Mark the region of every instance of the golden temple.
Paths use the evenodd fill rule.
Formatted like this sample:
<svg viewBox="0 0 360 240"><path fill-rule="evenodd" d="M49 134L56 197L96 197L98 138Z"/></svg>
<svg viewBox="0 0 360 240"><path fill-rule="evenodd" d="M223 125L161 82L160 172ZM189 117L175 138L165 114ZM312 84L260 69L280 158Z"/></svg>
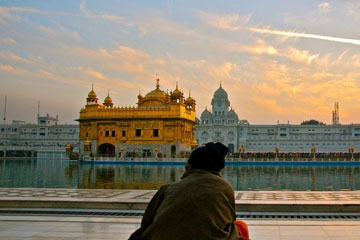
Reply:
<svg viewBox="0 0 360 240"><path fill-rule="evenodd" d="M98 103L98 98L93 88L91 90L88 95L85 107L80 110L80 116L78 120L80 124L80 157L89 156L103 156L119 158L126 157L178 157L191 151L192 148L198 146L194 136L195 124L195 101L190 95L185 99L182 91L178 89L178 85L176 83L176 89L169 94L160 89L159 79L157 79L156 88L143 96L139 93L138 98L137 107L115 107L109 93L102 104Z"/></svg>

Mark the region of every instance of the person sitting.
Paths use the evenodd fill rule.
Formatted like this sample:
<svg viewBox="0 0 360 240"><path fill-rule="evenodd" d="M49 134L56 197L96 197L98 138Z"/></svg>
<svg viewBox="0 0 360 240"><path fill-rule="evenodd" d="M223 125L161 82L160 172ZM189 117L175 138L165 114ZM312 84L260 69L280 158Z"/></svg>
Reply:
<svg viewBox="0 0 360 240"><path fill-rule="evenodd" d="M219 142L215 144L211 142L203 146L196 149L192 152L185 168L186 170L180 181L175 183L162 186L151 200L146 210L142 220L140 228L131 235L129 240L139 240L143 239L160 240L217 240L224 239L235 240L240 239L235 221L236 220L234 191L231 185L221 177L220 170L225 167L225 158L228 148Z"/></svg>

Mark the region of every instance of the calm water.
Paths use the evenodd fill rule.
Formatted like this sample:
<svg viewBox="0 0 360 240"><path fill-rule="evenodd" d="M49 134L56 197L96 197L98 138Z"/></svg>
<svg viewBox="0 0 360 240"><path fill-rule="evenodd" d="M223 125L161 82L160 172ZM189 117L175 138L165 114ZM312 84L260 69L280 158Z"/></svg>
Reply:
<svg viewBox="0 0 360 240"><path fill-rule="evenodd" d="M100 164L94 165L85 164L81 165L75 164L71 164L67 161L63 160L51 159L53 160L0 160L0 187L70 188L126 189L157 189L164 184L178 181L184 172L184 166L135 165ZM235 190L360 190L360 166L346 166L342 165L334 166L294 166L282 165L278 166L264 165L247 165L245 166L227 166L222 172L225 178L231 183Z"/></svg>

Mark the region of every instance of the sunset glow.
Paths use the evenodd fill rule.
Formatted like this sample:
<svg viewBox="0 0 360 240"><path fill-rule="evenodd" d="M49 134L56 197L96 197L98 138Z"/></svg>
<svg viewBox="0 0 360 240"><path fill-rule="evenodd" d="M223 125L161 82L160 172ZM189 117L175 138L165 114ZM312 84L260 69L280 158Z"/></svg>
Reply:
<svg viewBox="0 0 360 240"><path fill-rule="evenodd" d="M356 0L332 1L229 1L225 4L219 1L131 1L11 1L5 0L0 2L0 105L3 110L5 94L7 98L7 121L18 120L35 121L39 100L42 114L59 115L61 123L74 123L93 83L101 103L109 92L116 106L136 106L138 91L144 94L155 88L156 74L160 79L160 89L172 91L177 82L186 97L191 90L191 96L197 100L196 113L198 117L205 108L210 106L212 95L221 82L228 94L231 104L241 119L246 119L252 124L300 123L305 120L314 119L330 124L335 101L340 103L340 123L360 123L360 33L358 29L360 22L360 3Z"/></svg>

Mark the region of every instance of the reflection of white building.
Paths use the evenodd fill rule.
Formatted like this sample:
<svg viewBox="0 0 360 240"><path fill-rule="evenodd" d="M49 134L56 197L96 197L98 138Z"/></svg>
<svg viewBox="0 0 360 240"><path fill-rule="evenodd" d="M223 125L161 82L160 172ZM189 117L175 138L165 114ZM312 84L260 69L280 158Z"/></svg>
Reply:
<svg viewBox="0 0 360 240"><path fill-rule="evenodd" d="M333 125L293 125L287 124L265 125L251 125L245 120L239 120L238 116L233 109L229 108L230 104L227 92L220 86L215 92L211 103L212 109L210 110L206 108L201 115L200 122L196 127L196 131L195 135L199 145L200 146L210 141L217 142L221 142L228 146L230 152L238 152L240 147L244 147L246 152L274 152L277 145L281 152L310 152L313 145L316 149L316 152L321 152L325 153L334 152L348 152L350 147L354 147L356 153L360 150L360 124L354 124L342 125L337 123Z"/></svg>
<svg viewBox="0 0 360 240"><path fill-rule="evenodd" d="M79 124L58 124L58 118L51 117L47 114L46 116L38 116L38 120L37 124L27 123L23 121L18 121L14 120L11 124L0 124L0 157L4 156L5 151L7 156L23 155L27 156L32 155L36 152L38 156L45 156L46 153L58 156L62 156L65 155L65 146L70 143L76 148L78 144L79 130Z"/></svg>

